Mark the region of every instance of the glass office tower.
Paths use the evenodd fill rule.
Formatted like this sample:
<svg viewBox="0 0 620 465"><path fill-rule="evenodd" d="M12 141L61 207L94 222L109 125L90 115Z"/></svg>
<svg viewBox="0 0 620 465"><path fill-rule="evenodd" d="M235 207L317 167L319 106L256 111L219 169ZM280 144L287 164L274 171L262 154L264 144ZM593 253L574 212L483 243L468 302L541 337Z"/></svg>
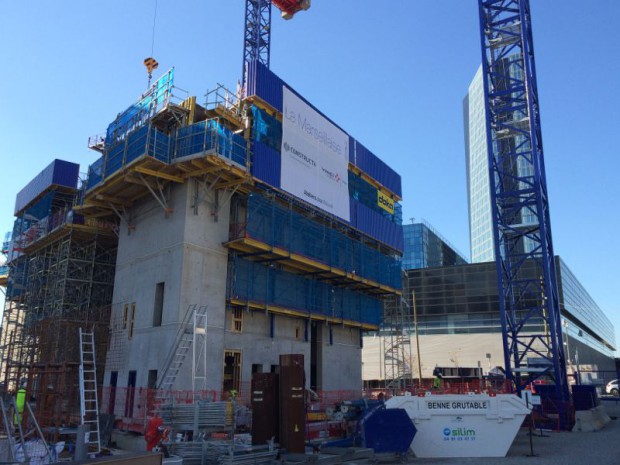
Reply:
<svg viewBox="0 0 620 465"><path fill-rule="evenodd" d="M494 252L492 218L489 184L488 152L487 148L484 93L482 67L479 67L470 85L463 103L467 185L471 263L494 261Z"/></svg>
<svg viewBox="0 0 620 465"><path fill-rule="evenodd" d="M463 103L468 200L468 208L470 228L471 263L493 261L495 257L493 239L492 209L490 190L485 107L482 67L479 68L471 83ZM498 132L496 143L502 146L501 152L511 151L516 153L527 150L527 142L524 137L507 131L505 135ZM513 170L514 175L513 180L514 186L503 186L512 189L527 187L517 183L524 183L519 178L526 178L531 175L531 165L520 158L515 167L503 167L503 171ZM521 80L522 70L512 59L505 59L497 63L498 72ZM537 223L537 215L525 213L524 209L519 218L514 219L513 226L522 227ZM524 252L529 252L535 245L525 237L520 245ZM515 126L519 126L521 116L517 112L509 116ZM527 126L529 121L522 121L524 130Z"/></svg>

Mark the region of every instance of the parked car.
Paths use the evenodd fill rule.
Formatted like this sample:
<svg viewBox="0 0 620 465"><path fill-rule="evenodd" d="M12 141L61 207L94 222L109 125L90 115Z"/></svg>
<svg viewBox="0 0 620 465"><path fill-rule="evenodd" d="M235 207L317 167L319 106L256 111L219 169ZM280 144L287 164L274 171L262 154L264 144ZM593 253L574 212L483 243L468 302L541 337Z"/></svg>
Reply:
<svg viewBox="0 0 620 465"><path fill-rule="evenodd" d="M606 385L605 392L614 396L619 396L620 392L618 383L618 379L616 379L611 381Z"/></svg>

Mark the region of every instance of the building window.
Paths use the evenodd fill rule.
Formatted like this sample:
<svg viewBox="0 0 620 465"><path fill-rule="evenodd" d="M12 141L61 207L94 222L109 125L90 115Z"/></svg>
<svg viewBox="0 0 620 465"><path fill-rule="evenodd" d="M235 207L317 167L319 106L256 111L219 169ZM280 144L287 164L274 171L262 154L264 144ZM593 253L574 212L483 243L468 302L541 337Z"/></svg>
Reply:
<svg viewBox="0 0 620 465"><path fill-rule="evenodd" d="M234 392L236 396L239 392L241 380L241 351L232 350L224 351L224 366L223 389L224 394L228 393L229 395Z"/></svg>
<svg viewBox="0 0 620 465"><path fill-rule="evenodd" d="M156 284L154 305L153 322L153 327L158 327L162 325L163 312L164 298L164 289L165 283L161 282Z"/></svg>
<svg viewBox="0 0 620 465"><path fill-rule="evenodd" d="M156 389L157 385L158 370L154 369L156 370L149 370L148 375L147 388L150 389Z"/></svg>
<svg viewBox="0 0 620 465"><path fill-rule="evenodd" d="M130 305L126 304L125 303L124 308L123 325L123 329L127 329L128 318L129 306Z"/></svg>
<svg viewBox="0 0 620 465"><path fill-rule="evenodd" d="M239 307L234 307L232 311L232 331L234 332L238 332L238 333L242 332L243 324L243 309Z"/></svg>
<svg viewBox="0 0 620 465"><path fill-rule="evenodd" d="M134 301L131 305L131 313L129 325L129 329L128 338L132 339L134 333L135 315L136 305Z"/></svg>

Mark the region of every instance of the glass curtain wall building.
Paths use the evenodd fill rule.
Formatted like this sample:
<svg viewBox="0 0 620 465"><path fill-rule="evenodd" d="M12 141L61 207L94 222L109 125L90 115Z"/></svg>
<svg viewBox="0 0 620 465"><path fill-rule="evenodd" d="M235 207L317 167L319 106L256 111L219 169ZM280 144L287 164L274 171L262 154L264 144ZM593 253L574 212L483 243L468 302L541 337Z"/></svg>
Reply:
<svg viewBox="0 0 620 465"><path fill-rule="evenodd" d="M408 287L415 290L418 319L418 329L421 336L454 334L471 335L483 333L501 333L501 328L496 271L494 261L460 266L439 267L407 271ZM563 326L569 337L567 360L570 364L578 364L583 367L595 365L600 369L613 370L615 345L614 328L612 324L561 258L556 256ZM532 320L531 331L540 331L543 327ZM531 295L531 299L537 299L541 296Z"/></svg>
<svg viewBox="0 0 620 465"><path fill-rule="evenodd" d="M488 155L486 133L486 119L483 83L482 67L480 65L469 87L468 92L464 99L463 108L467 188L471 259L471 263L494 261L494 255L493 232L489 178Z"/></svg>
<svg viewBox="0 0 620 465"><path fill-rule="evenodd" d="M404 241L404 249L402 261L402 266L404 270L432 267L460 265L468 263L466 258L453 246L444 238L427 222L423 220L421 222L405 225L403 225Z"/></svg>
<svg viewBox="0 0 620 465"><path fill-rule="evenodd" d="M491 261L495 260L493 232L487 142L486 119L482 69L480 65L471 83L463 103L464 131L469 222L470 226L470 246L472 263ZM523 137L518 135L509 135L507 131L504 137L499 136L495 143L504 145L503 151L519 151L525 141ZM516 79L522 79L522 69L509 59L505 59L497 62L498 73L510 75ZM515 173L515 178L531 175L531 165L520 160L516 167L511 168ZM535 215L521 214L521 218L513 223L524 226L537 222ZM525 242L521 246L524 251L530 251L534 245L524 238ZM512 118L519 118L516 114ZM522 182L515 179L515 183Z"/></svg>

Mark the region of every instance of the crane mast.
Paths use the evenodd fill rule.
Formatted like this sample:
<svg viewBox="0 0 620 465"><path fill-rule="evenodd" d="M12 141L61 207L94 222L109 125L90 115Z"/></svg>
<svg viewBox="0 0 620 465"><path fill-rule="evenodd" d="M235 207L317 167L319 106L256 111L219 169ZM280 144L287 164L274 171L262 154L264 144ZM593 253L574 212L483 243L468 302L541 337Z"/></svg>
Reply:
<svg viewBox="0 0 620 465"><path fill-rule="evenodd" d="M245 5L244 40L242 79L242 86L245 86L247 77L246 72L247 64L255 60L269 68L270 60L271 20L271 0L246 0Z"/></svg>
<svg viewBox="0 0 620 465"><path fill-rule="evenodd" d="M570 429L570 400L562 338L562 327L556 271L552 242L542 140L529 0L479 0L479 6L491 201L506 374L512 380L518 394L536 378L549 377L554 382L560 429Z"/></svg>
<svg viewBox="0 0 620 465"><path fill-rule="evenodd" d="M246 0L245 5L244 44L242 78L241 84L245 87L246 79L246 64L255 60L269 68L270 62L271 28L271 7L272 3L281 11L283 19L291 19L298 11L307 10L310 6L310 0Z"/></svg>

